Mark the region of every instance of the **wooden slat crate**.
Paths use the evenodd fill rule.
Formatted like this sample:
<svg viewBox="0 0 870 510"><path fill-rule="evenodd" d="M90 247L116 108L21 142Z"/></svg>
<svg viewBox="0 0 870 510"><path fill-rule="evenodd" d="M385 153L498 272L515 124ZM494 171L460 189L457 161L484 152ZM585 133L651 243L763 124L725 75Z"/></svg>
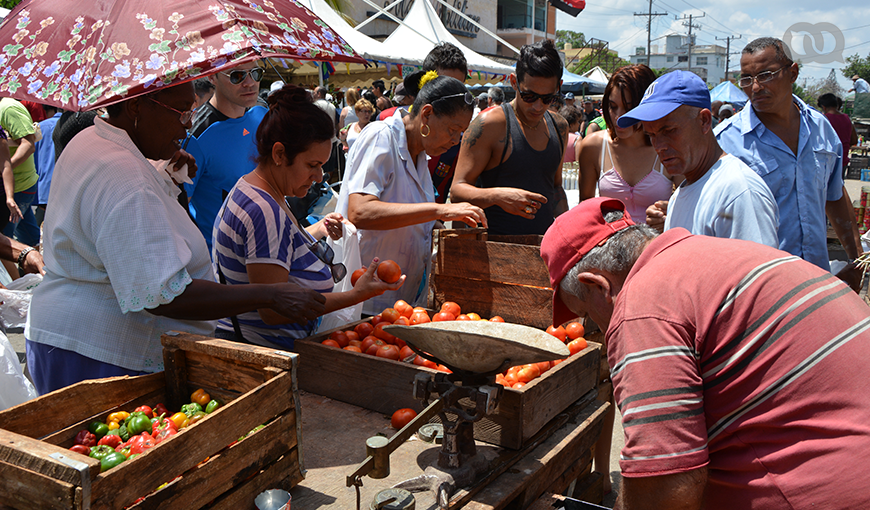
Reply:
<svg viewBox="0 0 870 510"><path fill-rule="evenodd" d="M300 389L385 414L392 414L395 410L407 407L420 411L422 403L412 397L412 386L415 375L421 371L435 372L420 366L324 346L320 342L328 337L331 332L324 333L295 342L295 350L300 354L299 377ZM595 387L598 381L600 358L600 345L591 343L586 349L553 368L521 389L506 389L495 413L475 423L474 439L517 450L550 420ZM356 322L341 329L352 329Z"/></svg>
<svg viewBox="0 0 870 510"><path fill-rule="evenodd" d="M546 329L552 322L552 290L547 269L539 253L542 236L533 235L517 236L489 236L485 229L437 230L437 252L430 279L432 308L438 310L443 302L450 301L460 303L464 310L474 311L486 318L499 315L509 322Z"/></svg>
<svg viewBox="0 0 870 510"><path fill-rule="evenodd" d="M86 381L51 393L0 413L0 504L22 509L47 508L68 509L175 508L252 509L255 496L267 488L290 488L303 479L299 429L301 425L296 384L297 355L200 336L171 333L163 336L165 372L135 377L123 377ZM164 401L170 409L177 410L196 388L202 388L225 404L206 418L133 459L101 474L99 461L69 451L76 433L96 419L104 420L109 413ZM227 447L262 423L267 425L244 440Z"/></svg>

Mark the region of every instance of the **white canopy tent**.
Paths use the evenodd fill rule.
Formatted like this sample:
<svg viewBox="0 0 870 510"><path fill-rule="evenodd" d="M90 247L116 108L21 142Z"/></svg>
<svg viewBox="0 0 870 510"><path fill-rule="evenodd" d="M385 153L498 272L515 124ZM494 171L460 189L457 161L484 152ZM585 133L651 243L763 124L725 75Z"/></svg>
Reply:
<svg viewBox="0 0 870 510"><path fill-rule="evenodd" d="M470 71L504 75L512 73L513 68L490 59L468 48L461 43L445 28L429 0L415 0L403 23L382 43L389 47L404 48L403 52L418 56L422 59L432 50L437 43L448 42L460 48L465 56ZM408 26L414 27L413 31Z"/></svg>
<svg viewBox="0 0 870 510"><path fill-rule="evenodd" d="M603 83L606 86L610 78L610 74L606 73L601 67L595 65L595 67L586 72L581 75L595 81Z"/></svg>

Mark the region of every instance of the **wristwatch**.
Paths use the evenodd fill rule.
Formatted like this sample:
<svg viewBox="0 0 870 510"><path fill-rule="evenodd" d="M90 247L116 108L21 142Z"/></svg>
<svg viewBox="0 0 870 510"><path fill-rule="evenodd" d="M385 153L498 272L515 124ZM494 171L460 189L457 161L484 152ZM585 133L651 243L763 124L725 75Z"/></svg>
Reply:
<svg viewBox="0 0 870 510"><path fill-rule="evenodd" d="M20 252L20 253L17 260L17 264L19 268L23 269L22 266L24 262L26 259L27 254L36 249L32 247L28 247L24 249Z"/></svg>

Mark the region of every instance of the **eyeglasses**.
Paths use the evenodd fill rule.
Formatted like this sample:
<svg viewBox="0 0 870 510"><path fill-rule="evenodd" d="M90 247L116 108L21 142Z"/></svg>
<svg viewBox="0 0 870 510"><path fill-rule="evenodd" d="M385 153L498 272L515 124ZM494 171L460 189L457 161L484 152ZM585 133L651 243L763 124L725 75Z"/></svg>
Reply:
<svg viewBox="0 0 870 510"><path fill-rule="evenodd" d="M145 97L155 103L165 108L175 112L180 115L180 122L185 125L188 124L196 110L196 107L186 111L181 111L177 109L162 103L150 97Z"/></svg>
<svg viewBox="0 0 870 510"><path fill-rule="evenodd" d="M342 263L334 263L335 254L332 248L324 240L314 241L307 232L303 229L303 238L310 252L316 256L320 261L329 266L332 277L335 283L340 283L347 275L347 267ZM288 208L292 210L289 202L285 196L285 202Z"/></svg>
<svg viewBox="0 0 870 510"><path fill-rule="evenodd" d="M265 69L258 67L247 70L233 70L229 72L223 72L219 73L229 77L230 82L235 85L242 83L249 74L253 81L260 82L264 75Z"/></svg>
<svg viewBox="0 0 870 510"><path fill-rule="evenodd" d="M466 91L467 92L444 96L436 99L431 102L434 103L438 101L449 99L456 97L464 97L465 103L468 105L474 105L474 97L470 92Z"/></svg>
<svg viewBox="0 0 870 510"><path fill-rule="evenodd" d="M738 85L742 88L747 88L751 86L754 78L756 83L761 84L769 82L782 70L790 67L790 65L786 65L775 71L764 71L754 76L747 76L741 77L738 81Z"/></svg>
<svg viewBox="0 0 870 510"><path fill-rule="evenodd" d="M560 93L542 94L538 94L533 92L527 91L522 91L518 89L518 93L523 101L530 104L536 102L539 98L543 103L544 105L548 105L554 101Z"/></svg>

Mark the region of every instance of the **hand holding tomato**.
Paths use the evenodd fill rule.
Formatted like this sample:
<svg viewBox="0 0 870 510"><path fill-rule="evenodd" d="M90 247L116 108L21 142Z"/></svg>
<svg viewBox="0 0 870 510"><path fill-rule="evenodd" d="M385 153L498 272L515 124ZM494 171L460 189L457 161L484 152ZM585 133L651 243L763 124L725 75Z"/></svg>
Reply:
<svg viewBox="0 0 870 510"><path fill-rule="evenodd" d="M482 227L487 227L487 221L484 212L481 208L466 202L443 204L439 217L441 221L461 221L472 227L477 227L479 223Z"/></svg>
<svg viewBox="0 0 870 510"><path fill-rule="evenodd" d="M401 275L395 283L387 283L375 277L377 271L379 258L374 258L365 271L358 279L353 291L357 292L361 298L358 302L380 295L387 291L393 291L399 289L403 284L406 278L406 275Z"/></svg>

